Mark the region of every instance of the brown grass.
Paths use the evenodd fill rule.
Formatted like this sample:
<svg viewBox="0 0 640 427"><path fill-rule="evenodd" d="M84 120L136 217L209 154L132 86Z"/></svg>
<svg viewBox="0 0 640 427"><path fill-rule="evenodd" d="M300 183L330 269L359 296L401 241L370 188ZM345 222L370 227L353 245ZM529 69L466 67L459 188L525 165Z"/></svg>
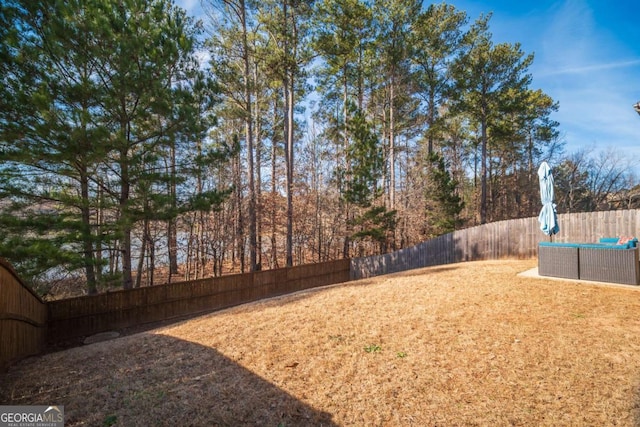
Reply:
<svg viewBox="0 0 640 427"><path fill-rule="evenodd" d="M68 426L226 425L295 426L319 425L362 426L444 426L467 425L577 426L638 425L640 370L640 293L635 287L618 287L520 277L516 274L534 267L536 262L508 260L457 264L413 271L314 290L233 308L148 332L24 360L0 377L0 404L64 404Z"/></svg>

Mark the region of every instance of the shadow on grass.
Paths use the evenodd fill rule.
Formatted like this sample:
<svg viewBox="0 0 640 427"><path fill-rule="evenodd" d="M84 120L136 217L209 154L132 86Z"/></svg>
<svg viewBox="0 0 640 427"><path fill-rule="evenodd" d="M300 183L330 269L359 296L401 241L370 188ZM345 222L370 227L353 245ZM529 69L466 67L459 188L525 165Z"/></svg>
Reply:
<svg viewBox="0 0 640 427"><path fill-rule="evenodd" d="M301 425L310 426L335 426L330 414L317 410L235 362L214 349L165 335L146 333L24 360L0 376L0 404L23 405L64 405L66 427L83 425L102 426L138 426L143 425L166 426L257 426ZM295 366L271 366L272 370L286 371L286 375L279 374L279 379L295 376Z"/></svg>
<svg viewBox="0 0 640 427"><path fill-rule="evenodd" d="M432 266L428 267L424 267L417 269L409 270L392 274L395 276L398 277L408 277L419 276L438 273L458 270L461 267L457 266Z"/></svg>

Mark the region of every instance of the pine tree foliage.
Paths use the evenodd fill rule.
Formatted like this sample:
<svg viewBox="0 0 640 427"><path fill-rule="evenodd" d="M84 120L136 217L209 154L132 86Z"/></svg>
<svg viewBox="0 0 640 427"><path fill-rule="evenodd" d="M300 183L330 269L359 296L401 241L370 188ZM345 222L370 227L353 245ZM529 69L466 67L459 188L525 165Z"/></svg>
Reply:
<svg viewBox="0 0 640 427"><path fill-rule="evenodd" d="M431 230L429 234L433 237L451 232L459 228L464 223L461 214L464 208L464 202L459 194L459 183L452 176L446 165L444 156L436 152L428 154L427 191L427 197L430 201L428 208L427 214L430 219L431 226Z"/></svg>
<svg viewBox="0 0 640 427"><path fill-rule="evenodd" d="M188 175L167 172L166 163L170 150L200 138L209 125L206 115L198 114L206 92L213 88L201 74L194 56L196 28L185 14L166 1L129 0L117 3L99 0L59 2L44 1L3 3L3 16L12 16L5 40L11 67L3 68L3 91L12 98L4 98L0 135L4 157L2 167L3 221L12 232L3 235L2 255L15 263L18 270L33 280L44 277L52 270L74 273L83 265L89 293L94 292L105 267L101 260L105 250L118 256L109 260L111 273L118 272L125 289L133 286L133 232L140 223L146 231L150 223L175 218L183 209L210 206L221 201L216 190L174 200L175 195L167 192L168 184L187 182ZM136 251L141 252L151 237L145 232ZM186 154L178 160L186 163L183 170L189 170L193 160ZM16 241L22 242L20 250L16 250Z"/></svg>
<svg viewBox="0 0 640 427"><path fill-rule="evenodd" d="M362 111L358 110L355 105L350 104L349 114L351 118L348 128L350 142L346 152L348 170L339 170L346 188L343 194L343 198L356 212L350 220L357 228L351 237L357 240L369 238L378 243L382 250L387 249L390 238L390 234L395 228L395 212L378 203L382 194L380 186L384 170L383 153L377 137L371 126L367 121Z"/></svg>

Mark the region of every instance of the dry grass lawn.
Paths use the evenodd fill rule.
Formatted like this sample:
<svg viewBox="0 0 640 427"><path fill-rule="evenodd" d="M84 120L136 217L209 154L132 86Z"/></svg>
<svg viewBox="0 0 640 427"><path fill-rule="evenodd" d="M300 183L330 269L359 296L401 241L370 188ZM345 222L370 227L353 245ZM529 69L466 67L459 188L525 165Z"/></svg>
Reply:
<svg viewBox="0 0 640 427"><path fill-rule="evenodd" d="M413 271L314 290L237 307L146 332L24 360L0 376L0 404L64 404L67 426L244 426L458 426L462 425L577 426L640 425L640 289L528 278L516 275L535 266L537 262L508 260L457 264Z"/></svg>

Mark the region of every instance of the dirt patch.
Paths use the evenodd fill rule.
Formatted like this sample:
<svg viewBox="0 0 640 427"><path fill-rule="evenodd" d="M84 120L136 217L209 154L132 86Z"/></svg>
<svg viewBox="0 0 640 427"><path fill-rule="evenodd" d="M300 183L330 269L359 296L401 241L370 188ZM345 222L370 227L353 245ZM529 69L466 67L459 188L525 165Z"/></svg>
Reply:
<svg viewBox="0 0 640 427"><path fill-rule="evenodd" d="M517 274L535 266L535 261L506 261L464 263L418 270L319 289L237 307L147 332L23 360L0 377L0 404L64 404L68 426L211 425L328 426L529 425L639 425L640 347L640 291L633 287L613 287L521 277Z"/></svg>

